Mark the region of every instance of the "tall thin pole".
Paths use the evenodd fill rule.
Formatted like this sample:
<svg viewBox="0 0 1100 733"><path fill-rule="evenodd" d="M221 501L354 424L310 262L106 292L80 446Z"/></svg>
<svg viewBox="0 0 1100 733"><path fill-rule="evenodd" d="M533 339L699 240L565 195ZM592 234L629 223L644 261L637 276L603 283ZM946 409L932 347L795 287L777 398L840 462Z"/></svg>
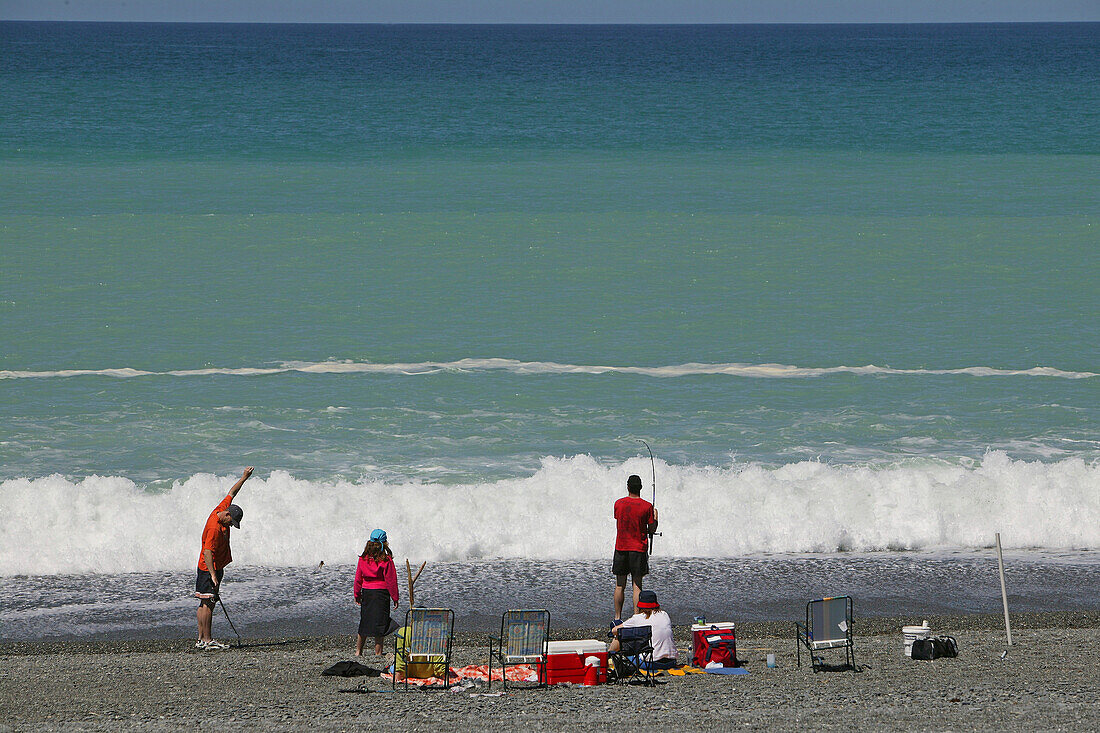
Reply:
<svg viewBox="0 0 1100 733"><path fill-rule="evenodd" d="M1008 606L1001 541L999 532L995 534L999 569L1000 581L1006 631L1008 647L1013 645Z"/></svg>
<svg viewBox="0 0 1100 733"><path fill-rule="evenodd" d="M648 443L645 440L637 439L645 445L650 455L651 461L652 487L652 501L651 503L654 508L656 507L656 493L655 470L655 462L653 453ZM651 557L653 553L654 535L652 532L648 534L648 552Z"/></svg>

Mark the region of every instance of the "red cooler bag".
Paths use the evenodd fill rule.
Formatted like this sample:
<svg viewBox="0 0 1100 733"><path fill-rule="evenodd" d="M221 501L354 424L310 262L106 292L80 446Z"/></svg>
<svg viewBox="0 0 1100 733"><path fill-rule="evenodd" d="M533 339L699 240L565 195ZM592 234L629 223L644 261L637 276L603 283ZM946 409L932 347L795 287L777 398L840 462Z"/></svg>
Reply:
<svg viewBox="0 0 1100 733"><path fill-rule="evenodd" d="M710 663L717 663L724 667L737 667L735 625L731 623L716 623L712 624L695 625L691 626L693 647L692 662L695 667L703 668Z"/></svg>

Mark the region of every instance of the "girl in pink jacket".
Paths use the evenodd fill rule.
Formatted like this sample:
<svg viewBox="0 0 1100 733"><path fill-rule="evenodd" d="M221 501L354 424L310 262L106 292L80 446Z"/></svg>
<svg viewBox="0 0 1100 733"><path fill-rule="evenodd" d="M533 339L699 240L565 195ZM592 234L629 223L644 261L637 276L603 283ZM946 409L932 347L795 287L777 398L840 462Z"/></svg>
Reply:
<svg viewBox="0 0 1100 733"><path fill-rule="evenodd" d="M390 620L389 605L392 600L393 609L398 607L399 595L395 568L386 532L380 529L374 529L359 559L354 580L354 597L356 604L360 606L360 620L356 644L356 656L361 656L366 636L374 637L376 655L383 655L383 638L398 626Z"/></svg>

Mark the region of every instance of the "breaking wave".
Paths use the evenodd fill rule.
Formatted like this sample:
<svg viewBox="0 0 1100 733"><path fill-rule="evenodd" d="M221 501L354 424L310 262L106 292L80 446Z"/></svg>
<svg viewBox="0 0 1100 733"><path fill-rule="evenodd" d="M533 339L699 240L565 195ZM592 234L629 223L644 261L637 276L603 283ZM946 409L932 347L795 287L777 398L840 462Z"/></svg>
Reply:
<svg viewBox="0 0 1100 733"><path fill-rule="evenodd" d="M524 361L500 358L469 358L453 361L432 361L401 363L377 363L352 361L286 362L267 367L209 368L153 371L125 367L100 369L73 369L41 371L0 370L0 379L47 378L63 378L87 376L105 376L119 378L154 377L188 377L213 375L262 376L293 372L320 374L381 374L420 375L448 372L502 371L518 374L595 374L618 373L668 378L701 375L724 375L754 378L812 378L837 374L878 375L964 375L976 377L1000 377L1017 376L1080 379L1098 377L1100 373L1064 370L1051 367L1035 367L1027 369L1008 369L983 366L937 369L920 368L910 369L871 365L857 366L807 367L779 364L713 363L689 363L665 366L611 366L566 364L547 361Z"/></svg>
<svg viewBox="0 0 1100 733"><path fill-rule="evenodd" d="M801 461L776 468L752 463L725 467L656 465L662 536L657 538L657 553L668 556L733 557L749 553L862 551L988 546L998 531L1007 547L1097 549L1100 545L1100 465L1075 458L1057 462L1019 461L994 451L972 465L917 459L890 467L841 466ZM238 498L245 512L242 528L233 532L233 553L238 563L277 567L353 561L373 527L387 528L397 556L433 560L475 560L489 558L575 559L608 557L615 531L610 509L631 472L643 475L648 490L650 465L641 458L610 466L584 455L566 458L545 458L535 475L501 481L460 485L362 480L304 481L282 471L252 478ZM59 475L0 482L0 575L149 571L192 568L197 560L202 524L234 478L198 473L162 492L147 491L127 478L94 476L74 481Z"/></svg>

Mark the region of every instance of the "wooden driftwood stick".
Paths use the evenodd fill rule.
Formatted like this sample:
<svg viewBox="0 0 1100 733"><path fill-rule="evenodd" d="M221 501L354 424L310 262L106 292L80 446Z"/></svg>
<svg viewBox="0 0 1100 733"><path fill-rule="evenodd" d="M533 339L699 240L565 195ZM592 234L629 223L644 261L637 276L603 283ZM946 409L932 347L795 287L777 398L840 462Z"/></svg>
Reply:
<svg viewBox="0 0 1100 733"><path fill-rule="evenodd" d="M406 559L406 565L408 584L409 606L411 608L415 606L414 593L414 585L426 565L426 561L423 561L415 576L412 574L411 565L408 559Z"/></svg>

